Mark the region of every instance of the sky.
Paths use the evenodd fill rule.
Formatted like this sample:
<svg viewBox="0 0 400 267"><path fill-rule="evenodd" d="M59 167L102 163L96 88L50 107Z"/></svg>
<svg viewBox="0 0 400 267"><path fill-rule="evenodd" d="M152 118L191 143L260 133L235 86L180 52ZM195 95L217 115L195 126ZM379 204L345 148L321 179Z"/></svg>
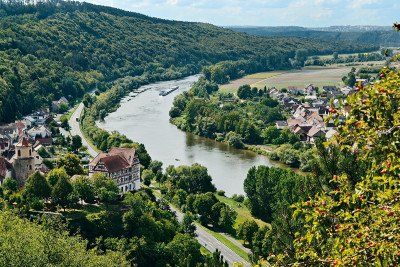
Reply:
<svg viewBox="0 0 400 267"><path fill-rule="evenodd" d="M186 21L206 22L221 26L241 25L246 26L280 26L293 25L311 27L322 27L336 25L392 25L393 22L400 21L400 0L194 0L113 0L85 0L86 2L115 7L148 15L154 17L177 20Z"/></svg>

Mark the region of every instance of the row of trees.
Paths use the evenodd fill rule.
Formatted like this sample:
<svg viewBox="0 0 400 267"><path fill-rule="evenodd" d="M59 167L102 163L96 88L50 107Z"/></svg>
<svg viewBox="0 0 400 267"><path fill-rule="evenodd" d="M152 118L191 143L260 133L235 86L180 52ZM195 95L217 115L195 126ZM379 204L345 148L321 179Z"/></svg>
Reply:
<svg viewBox="0 0 400 267"><path fill-rule="evenodd" d="M217 86L212 82L202 77L192 88L189 92L185 92L174 99L173 106L170 111L170 115L174 122L180 129L220 141L225 141L237 148L242 148L245 144L255 144L284 143L288 142L293 143L297 142L298 138L292 134L278 130L278 133L271 132L269 127L276 121L284 118L282 111L277 102L269 97L265 90L251 89L249 85L241 86L238 90L238 96L247 101L241 101L232 95L229 99L225 97L210 97L210 94L215 94Z"/></svg>

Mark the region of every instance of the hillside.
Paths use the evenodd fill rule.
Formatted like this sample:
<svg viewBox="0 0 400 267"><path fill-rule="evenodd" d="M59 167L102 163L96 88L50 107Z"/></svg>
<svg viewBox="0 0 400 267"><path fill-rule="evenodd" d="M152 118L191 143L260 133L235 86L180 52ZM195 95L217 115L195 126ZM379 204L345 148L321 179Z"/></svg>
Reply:
<svg viewBox="0 0 400 267"><path fill-rule="evenodd" d="M238 32L246 33L257 36L282 37L298 37L316 39L332 42L348 42L362 44L367 44L381 46L400 46L400 35L394 31L391 27L377 26L334 26L322 28L309 28L289 26L275 27L252 27L230 27L229 28Z"/></svg>
<svg viewBox="0 0 400 267"><path fill-rule="evenodd" d="M285 38L252 36L207 24L163 20L117 9L84 3L55 0L30 4L22 1L0 1L0 122L11 121L38 108L49 106L52 100L65 96L71 100L82 97L85 92L95 88L106 90L108 82L127 76L141 77L141 83L176 78L199 72L202 67L222 61L247 61L245 72L250 72L291 68L289 58L293 57L297 49L306 49L310 55L317 54L329 54L333 52L354 52L375 50L375 47L340 42L340 43L314 41L300 38Z"/></svg>

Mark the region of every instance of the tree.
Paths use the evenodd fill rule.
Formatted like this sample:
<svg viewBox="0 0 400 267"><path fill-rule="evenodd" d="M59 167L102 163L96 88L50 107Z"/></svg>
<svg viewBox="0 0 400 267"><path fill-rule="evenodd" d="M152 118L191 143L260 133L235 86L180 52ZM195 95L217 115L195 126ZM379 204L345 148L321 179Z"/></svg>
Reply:
<svg viewBox="0 0 400 267"><path fill-rule="evenodd" d="M54 204L59 205L64 208L70 204L70 195L73 191L73 188L69 180L67 179L63 176L61 176L57 182L53 187L51 197L52 197L52 201Z"/></svg>
<svg viewBox="0 0 400 267"><path fill-rule="evenodd" d="M79 177L75 179L72 183L75 192L77 192L79 198L87 203L94 203L95 199L95 191L92 181L91 183L91 179L86 176L79 176Z"/></svg>
<svg viewBox="0 0 400 267"><path fill-rule="evenodd" d="M74 152L77 152L82 146L82 138L78 135L74 135L73 137L72 135L71 143L71 147Z"/></svg>
<svg viewBox="0 0 400 267"><path fill-rule="evenodd" d="M148 168L155 174L158 172L162 172L162 167L163 163L159 161L155 160L152 160Z"/></svg>
<svg viewBox="0 0 400 267"><path fill-rule="evenodd" d="M252 97L252 93L250 85L246 85L248 84L244 85L243 85L238 88L237 92L237 96L241 99L247 99Z"/></svg>
<svg viewBox="0 0 400 267"><path fill-rule="evenodd" d="M69 130L70 128L68 120L68 117L66 116L61 116L60 120L61 122L61 127L65 129L65 130Z"/></svg>
<svg viewBox="0 0 400 267"><path fill-rule="evenodd" d="M59 225L54 228L47 224L44 217L41 224L24 219L11 212L5 211L0 211L0 227L3 231L0 231L1 249L4 252L0 254L0 266L52 266L56 265L65 266L99 266L104 267L109 266L117 267L122 266L126 267L130 265L123 254L118 251L110 251L99 253L94 249L88 249L87 242L76 236L71 236L69 232L62 230L65 225ZM12 248L12 253L5 248Z"/></svg>
<svg viewBox="0 0 400 267"><path fill-rule="evenodd" d="M90 94L86 93L83 98L82 101L84 105L86 108L90 107L90 106L93 102L93 100Z"/></svg>
<svg viewBox="0 0 400 267"><path fill-rule="evenodd" d="M238 149L243 149L245 146L243 142L243 140L242 136L234 132L229 132L226 136L225 138L229 145L230 146L231 146Z"/></svg>
<svg viewBox="0 0 400 267"><path fill-rule="evenodd" d="M120 192L118 187L115 181L110 178L106 177L105 174L101 173L94 173L92 177L95 195L98 197L101 202L107 203L111 203L115 202L118 198L119 192Z"/></svg>
<svg viewBox="0 0 400 267"><path fill-rule="evenodd" d="M296 64L300 67L303 67L305 62L307 59L309 53L308 52L306 49L298 49L300 50L296 50L295 57Z"/></svg>
<svg viewBox="0 0 400 267"><path fill-rule="evenodd" d="M334 52L333 55L333 60L336 61L339 59L339 55L338 52Z"/></svg>
<svg viewBox="0 0 400 267"><path fill-rule="evenodd" d="M167 247L171 254L173 258L173 265L178 266L196 266L198 263L203 261L203 257L200 251L201 245L194 239L190 235L182 234L177 234L171 242L167 246Z"/></svg>
<svg viewBox="0 0 400 267"><path fill-rule="evenodd" d="M301 262L306 265L333 265L342 266L357 265L361 266L382 265L392 266L399 262L400 238L398 227L400 220L400 207L398 199L400 194L398 170L400 165L399 156L398 138L399 130L398 126L399 110L397 104L400 100L400 93L398 89L400 78L400 72L384 68L381 73L381 82L365 87L347 99L348 103L352 108L346 117L346 121L340 128L339 136L325 144L326 148L337 147L339 154L346 153L352 153L359 161L367 163L365 172L354 183L346 173L330 174L329 186L312 198L297 204L294 211L294 218L302 221L302 228L296 232L292 262ZM372 119L364 114L374 114ZM331 118L343 115L335 114Z"/></svg>
<svg viewBox="0 0 400 267"><path fill-rule="evenodd" d="M196 227L194 223L193 215L186 213L185 212L182 222L182 229L184 233L189 235L192 237L196 237Z"/></svg>
<svg viewBox="0 0 400 267"><path fill-rule="evenodd" d="M68 180L70 178L63 167L61 168L56 168L52 170L47 174L46 178L48 182L48 183L52 188L57 183L60 178L61 177L62 177Z"/></svg>
<svg viewBox="0 0 400 267"><path fill-rule="evenodd" d="M69 153L64 156L58 159L57 162L57 167L59 168L63 167L69 176L78 175L84 174L83 168L81 164L80 160L78 156L71 153Z"/></svg>
<svg viewBox="0 0 400 267"><path fill-rule="evenodd" d="M213 217L212 208L218 201L218 200L213 193L210 192L206 193L197 195L193 205L195 212L200 215L200 220L203 225L206 225L213 222Z"/></svg>
<svg viewBox="0 0 400 267"><path fill-rule="evenodd" d="M51 189L45 177L40 174L39 172L36 172L30 176L27 181L25 185L24 191L24 195L28 198L32 198L45 199L51 196Z"/></svg>
<svg viewBox="0 0 400 267"><path fill-rule="evenodd" d="M257 224L254 220L248 221L248 220L240 224L240 225L237 232L238 237L242 239L246 242L251 246L253 242L253 239L255 235L258 231L259 230L259 226Z"/></svg>
<svg viewBox="0 0 400 267"><path fill-rule="evenodd" d="M153 171L147 169L143 171L141 176L142 178L143 184L147 186L150 186L152 179L153 181L155 177L155 173L154 175Z"/></svg>
<svg viewBox="0 0 400 267"><path fill-rule="evenodd" d="M19 185L18 181L12 178L7 177L7 178L4 179L2 186L4 190L9 192L13 193L18 191Z"/></svg>

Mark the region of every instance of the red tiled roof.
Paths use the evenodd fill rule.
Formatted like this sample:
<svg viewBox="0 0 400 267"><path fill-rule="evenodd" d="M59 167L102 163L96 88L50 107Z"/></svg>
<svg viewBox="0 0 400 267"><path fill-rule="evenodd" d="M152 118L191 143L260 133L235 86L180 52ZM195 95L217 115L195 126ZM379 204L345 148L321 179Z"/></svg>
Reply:
<svg viewBox="0 0 400 267"><path fill-rule="evenodd" d="M118 155L112 155L103 158L99 161L103 162L109 172L112 173L122 170L126 168L130 167L130 165L122 156Z"/></svg>
<svg viewBox="0 0 400 267"><path fill-rule="evenodd" d="M135 149L125 148L111 148L109 153L100 153L90 162L90 166L94 167L100 162L104 163L105 166L109 172L116 172L133 166L136 158L137 158Z"/></svg>

